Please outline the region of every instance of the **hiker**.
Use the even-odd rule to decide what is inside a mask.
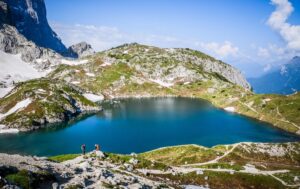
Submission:
[[[81,146],[82,154],[85,155],[86,151],[86,145],[84,144],[82,145]]]
[[[100,148],[98,144],[95,144],[95,151],[100,151]]]

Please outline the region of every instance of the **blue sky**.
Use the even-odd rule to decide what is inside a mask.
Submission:
[[[90,42],[96,50],[103,50],[127,42],[136,42],[163,47],[188,47],[200,50],[239,68],[248,76],[253,76],[261,74],[286,61],[300,52],[300,18],[300,0],[197,0],[109,0],[45,0],[47,8],[48,19],[53,28],[67,45],[82,41]],[[276,16],[271,16],[278,7]]]

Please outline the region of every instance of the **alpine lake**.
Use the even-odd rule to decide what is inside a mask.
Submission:
[[[102,102],[103,111],[90,115],[85,115],[78,118],[67,123],[63,123],[50,127],[31,132],[22,132],[15,134],[0,134],[0,152],[7,153],[30,154],[28,155],[47,156],[74,153],[80,153],[80,146],[85,143],[88,151],[93,149],[95,144],[99,144],[102,150],[106,152],[123,153],[129,154],[133,152],[139,153],[163,147],[169,146],[189,144],[196,144],[209,147],[221,144],[231,144],[241,142],[285,142],[300,141],[300,137],[296,135],[282,131],[267,123],[256,120],[237,114],[224,111],[215,107],[205,100],[186,98],[179,98],[168,97],[164,98],[134,98],[115,100]]]

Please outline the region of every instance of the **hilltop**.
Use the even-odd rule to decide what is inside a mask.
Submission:
[[[250,90],[250,86],[239,71],[224,62],[215,59],[201,52],[189,49],[166,49],[132,43],[134,44],[127,44],[88,56],[79,61],[63,61],[63,64],[57,64],[53,70],[46,75],[45,84],[54,81],[57,83],[66,83],[75,87],[81,92],[78,94],[87,94],[84,98],[88,100],[99,99],[109,99],[131,97],[181,96],[206,99],[216,106],[222,108],[272,123],[276,126],[290,132],[299,133],[299,128],[300,122],[299,117],[300,95],[296,94],[288,96],[272,95],[256,95]],[[24,96],[15,101],[9,100],[20,93],[21,88],[17,87],[9,94],[0,101],[0,113],[5,114],[12,107],[28,97]],[[29,130],[33,129],[29,127],[24,128],[22,122],[17,122],[16,119],[9,119],[9,117],[19,116],[29,118],[29,116],[24,109],[20,109],[7,117],[0,122],[8,128],[13,128],[23,130]],[[38,116],[39,119],[28,119],[36,123],[43,125],[49,122],[40,122],[50,115],[46,112]],[[35,117],[38,111],[34,105],[31,110],[30,117]],[[38,89],[27,88],[29,92]],[[36,88],[44,88],[37,84]],[[55,88],[49,88],[47,93]],[[49,97],[49,103],[54,103]],[[24,81],[29,83],[33,81]],[[54,117],[60,116],[55,114]]]

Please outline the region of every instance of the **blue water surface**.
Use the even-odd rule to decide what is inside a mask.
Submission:
[[[293,134],[288,133],[273,127],[269,124],[236,114],[227,112],[220,109],[216,108],[206,101],[197,99],[183,98],[146,98],[142,99],[127,99],[116,102],[108,102],[103,104],[104,110],[96,114],[83,117],[67,124],[61,124],[50,128],[32,132],[13,134],[4,134],[0,135],[0,152],[9,153],[15,153],[45,156],[72,153],[80,153],[80,148],[81,144],[86,144],[88,150],[92,150],[95,144],[99,144],[104,151],[118,153],[144,152],[161,147],[186,144],[197,144],[209,147],[220,144],[230,144],[240,142],[277,142],[300,141],[299,137]]]

